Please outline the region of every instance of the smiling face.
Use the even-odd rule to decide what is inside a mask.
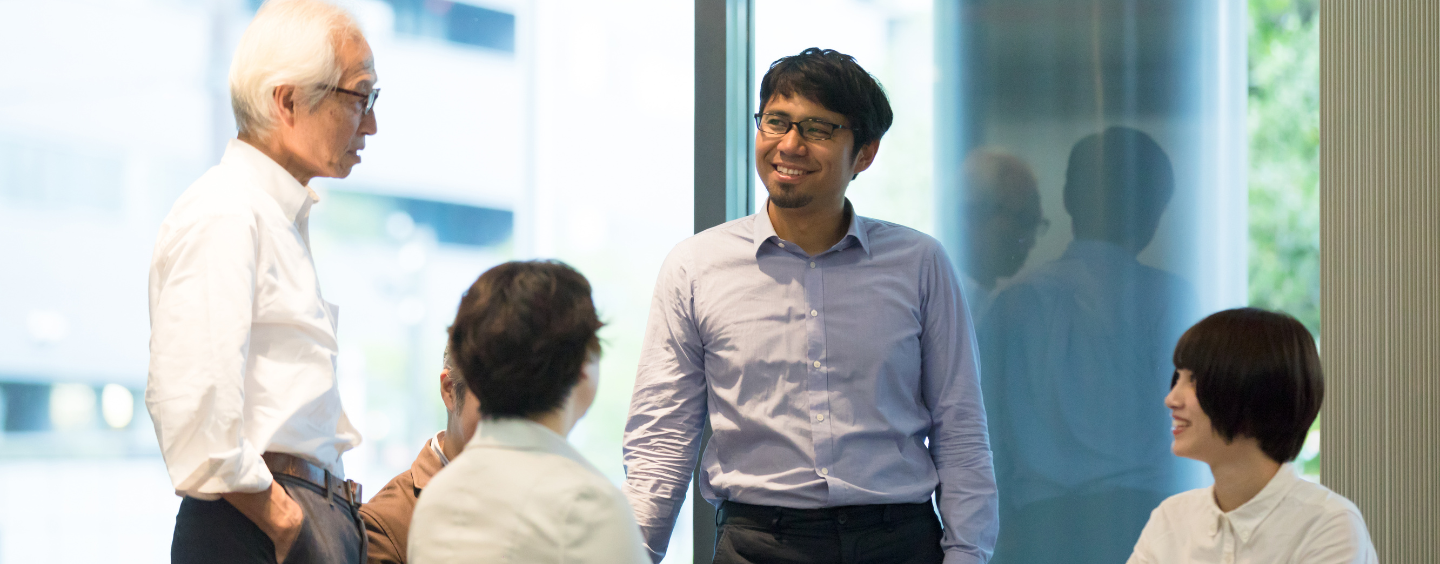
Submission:
[[[1209,416],[1202,409],[1198,400],[1192,371],[1187,369],[1177,369],[1175,380],[1171,390],[1165,399],[1165,404],[1172,412],[1172,432],[1173,436],[1172,451],[1176,455],[1213,464],[1227,458],[1229,453],[1243,437],[1236,437],[1238,441],[1228,442],[1213,429]]]
[[[287,145],[297,161],[313,176],[343,178],[349,175],[353,166],[362,161],[359,153],[365,146],[365,136],[377,133],[377,125],[374,111],[364,113],[365,100],[357,96],[336,91],[328,93],[314,109],[303,103],[295,103],[295,122],[293,138]],[[371,50],[363,37],[354,36],[337,48],[337,59],[344,70],[337,87],[364,94],[371,92],[376,81]]]
[[[810,141],[801,136],[797,126],[783,135],[773,135],[757,130],[755,145],[757,171],[769,194],[770,202],[780,209],[839,209],[843,207],[844,193],[853,176],[869,167],[878,149],[878,140],[862,146],[857,153],[853,150],[854,131],[840,128],[828,141]],[[762,107],[762,113],[776,114],[791,121],[800,121],[813,118],[849,127],[850,123],[843,115],[829,110],[807,98],[775,95]]]

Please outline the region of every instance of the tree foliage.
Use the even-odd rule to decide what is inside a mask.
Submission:
[[[1249,132],[1249,302],[1254,306],[1289,312],[1320,337],[1319,292],[1319,0],[1250,0],[1248,128]]]

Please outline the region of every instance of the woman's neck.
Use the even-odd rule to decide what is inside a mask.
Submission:
[[[1215,482],[1214,487],[1215,500],[1221,512],[1230,512],[1254,498],[1270,481],[1280,469],[1281,464],[1268,457],[1259,447],[1257,442],[1252,448],[1237,448],[1234,455],[1223,460],[1210,463]],[[1253,441],[1255,439],[1237,438],[1236,443],[1246,440]]]

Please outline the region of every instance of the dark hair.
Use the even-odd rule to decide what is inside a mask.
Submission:
[[[844,115],[854,130],[853,150],[857,152],[865,144],[880,139],[893,123],[893,114],[884,90],[872,76],[856,63],[854,57],[832,50],[813,47],[804,50],[798,55],[783,57],[773,62],[761,81],[759,105],[761,113],[770,99],[777,95],[790,97],[799,96],[810,99],[831,111]]]
[[[522,418],[542,414],[560,407],[577,382],[588,355],[599,352],[598,329],[603,325],[597,318],[588,281],[574,269],[557,261],[514,261],[495,266],[481,275],[462,298],[450,335],[449,342],[454,364],[459,367],[469,389],[478,396],[482,416],[489,418]]]
[[[1239,308],[1213,313],[1186,331],[1177,344],[1174,354],[1174,367],[1192,371],[1198,403],[1216,432],[1228,442],[1239,436],[1256,438],[1267,457],[1282,463],[1296,459],[1323,401],[1324,385],[1320,361],[1312,334],[1301,323],[1289,315],[1253,308]]]
[[[1128,127],[1109,127],[1100,133],[1089,135],[1075,144],[1069,156],[1063,195],[1064,208],[1071,216],[1076,237],[1092,238],[1144,248],[1153,237],[1161,217],[1173,194],[1174,182],[1172,165],[1164,150],[1146,133]]]

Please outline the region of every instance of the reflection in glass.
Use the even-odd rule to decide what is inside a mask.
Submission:
[[[998,279],[1011,277],[1024,265],[1037,237],[1048,224],[1042,216],[1036,177],[1028,164],[1013,154],[990,148],[980,148],[971,152],[964,162],[964,181],[965,193],[962,199],[963,259],[960,263],[962,288],[973,320],[979,320],[988,308]]]
[[[1207,312],[1245,303],[1244,4],[1236,0],[1094,0],[968,0],[936,17],[940,85],[953,84],[953,92],[937,91],[937,116],[953,116],[952,129],[937,124],[937,199],[942,203],[939,227],[969,283],[966,289],[981,354],[981,372],[1001,500],[1001,529],[994,563],[1125,562],[1151,510],[1169,495],[1205,485],[1203,469],[1170,453],[1170,416],[1163,403],[1173,369],[1170,353],[1183,329]]]
[[[1168,158],[1151,137],[1135,129],[1113,127],[1078,141],[1071,153],[1062,195],[1075,237],[1061,256],[1015,279],[997,295],[980,323],[984,391],[997,467],[1003,492],[1001,554],[1015,562],[1050,562],[1083,546],[1100,561],[1124,560],[1136,535],[1155,505],[1185,485],[1178,480],[1177,461],[1169,452],[1168,412],[1161,402],[1169,386],[1170,352],[1188,322],[1183,310],[1195,301],[1187,283],[1172,274],[1140,263],[1136,257],[1150,242],[1173,191],[1173,172]],[[1049,538],[1056,544],[1032,542],[1037,538]]]

